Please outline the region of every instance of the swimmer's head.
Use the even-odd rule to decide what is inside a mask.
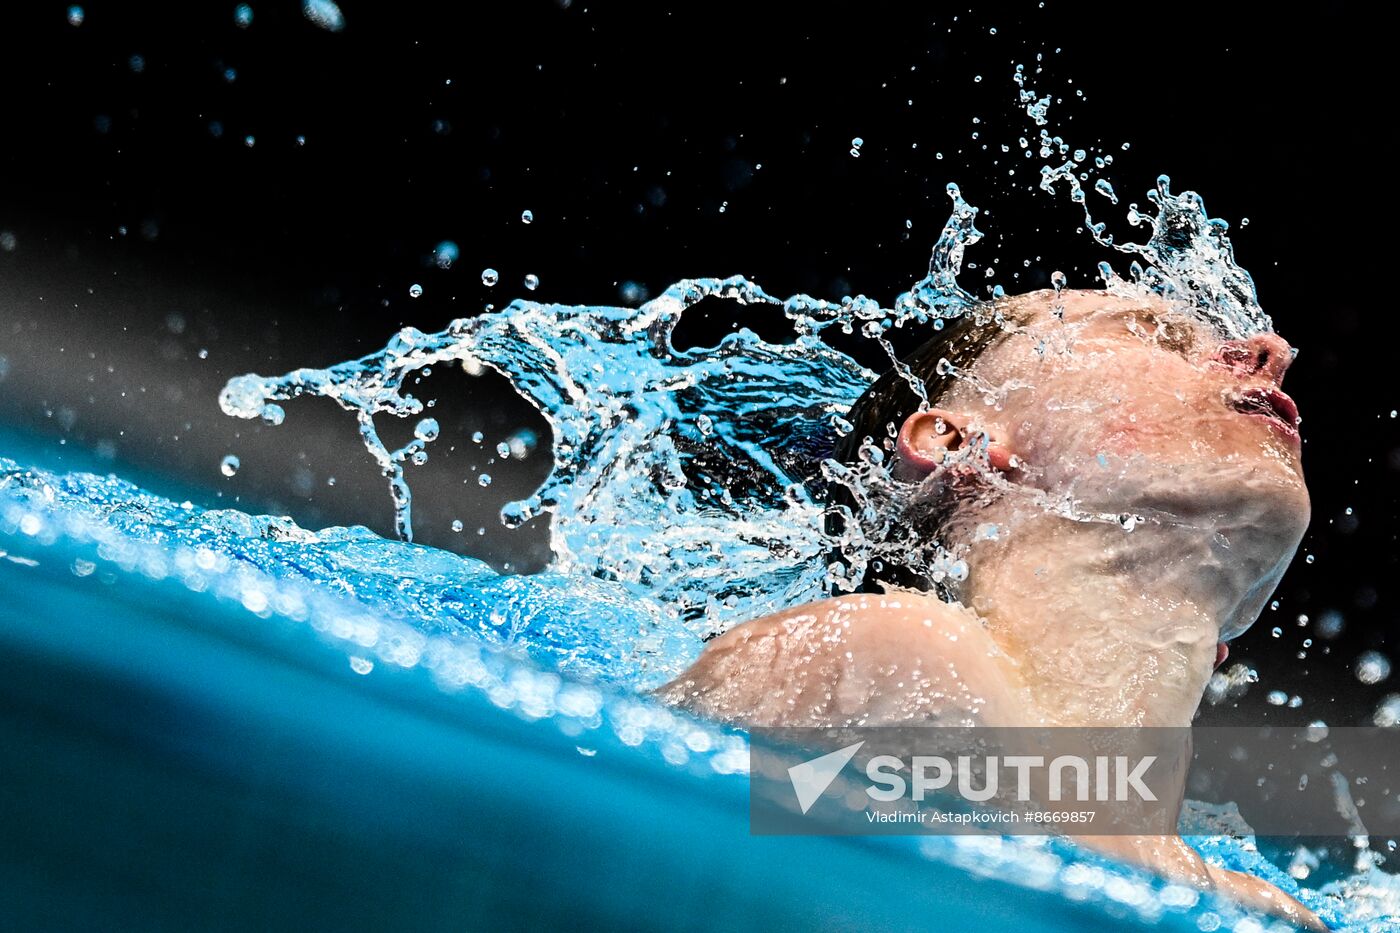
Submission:
[[[1039,501],[1072,502],[1076,513],[1142,516],[1143,522],[1204,536],[1240,597],[1221,633],[1230,638],[1252,622],[1292,557],[1308,522],[1309,500],[1302,476],[1296,406],[1279,387],[1294,352],[1277,334],[1262,333],[1243,340],[1225,340],[1204,320],[1152,296],[1048,290],[1011,298],[951,324],[904,361],[927,386],[930,408],[919,412],[919,399],[896,372],[887,373],[853,406],[849,420],[855,425],[836,457],[851,462],[864,437],[883,439],[894,429],[892,474],[927,491],[937,486],[944,501],[939,509],[921,511],[939,526],[919,529],[954,547],[965,544],[968,532],[978,524],[978,508],[996,497],[987,484],[946,482],[948,453],[981,444],[988,465],[1012,484],[1048,494]],[[918,586],[901,567],[869,571],[866,578]]]

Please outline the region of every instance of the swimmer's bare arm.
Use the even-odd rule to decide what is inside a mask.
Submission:
[[[690,670],[657,691],[661,699],[708,717],[750,726],[812,726],[906,722],[937,722],[949,725],[1023,723],[1029,700],[1017,683],[1013,664],[995,644],[972,611],[920,594],[899,593],[887,595],[853,595],[815,602],[743,624],[713,640]]]

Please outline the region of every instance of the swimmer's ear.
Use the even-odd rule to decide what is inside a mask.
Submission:
[[[900,461],[916,472],[926,475],[939,466],[948,452],[963,449],[978,432],[985,430],[974,424],[970,427],[972,416],[937,408],[910,414],[900,428],[897,439],[897,451]],[[1006,471],[1013,469],[1013,451],[988,434],[986,451],[990,465],[999,470]]]

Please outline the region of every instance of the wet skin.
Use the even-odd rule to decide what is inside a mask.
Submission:
[[[663,699],[706,716],[746,725],[865,725],[909,723],[1021,726],[1188,726],[1224,644],[1256,620],[1298,547],[1309,517],[1295,407],[1279,386],[1294,354],[1272,333],[1225,341],[1202,322],[1145,295],[1046,291],[1011,299],[1012,333],[987,351],[928,411],[915,413],[900,426],[893,471],[922,495],[955,497],[953,515],[938,537],[964,554],[972,571],[952,604],[912,591],[845,596],[798,607],[738,626],[710,643],[692,668],[657,692]],[[1208,867],[1179,837],[1079,837],[1088,844],[1320,930],[1316,917],[1265,881]],[[994,494],[974,475],[952,482],[943,457],[971,443],[986,444],[988,461],[1010,484]],[[1046,509],[1046,503],[1069,500],[1080,514],[1136,515],[1131,532],[1116,523],[1074,521]],[[989,522],[1004,530],[993,539],[971,533]]]

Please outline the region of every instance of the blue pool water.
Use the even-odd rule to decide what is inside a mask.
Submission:
[[[1226,905],[1046,840],[960,837],[862,839],[748,836],[745,737],[667,710],[610,681],[601,644],[570,658],[570,614],[552,610],[550,576],[506,579],[472,560],[343,528],[311,533],[284,519],[200,509],[153,495],[115,477],[49,473],[0,459],[0,656],[3,660],[3,897],[9,919],[22,927],[144,929],[318,927],[504,928],[550,924],[667,928],[904,928],[975,924],[977,929],[1062,930],[1110,922],[1122,929],[1262,929],[1270,925]],[[1297,892],[1331,922],[1355,929],[1392,929],[1397,888],[1374,869],[1331,893]],[[1221,835],[1198,841],[1210,855],[1298,891],[1296,883],[1255,854],[1250,840]],[[621,589],[598,581],[589,610],[615,614],[621,650],[640,622]],[[435,591],[452,611],[426,612],[424,602]],[[577,663],[578,676],[556,674],[559,664]]]

